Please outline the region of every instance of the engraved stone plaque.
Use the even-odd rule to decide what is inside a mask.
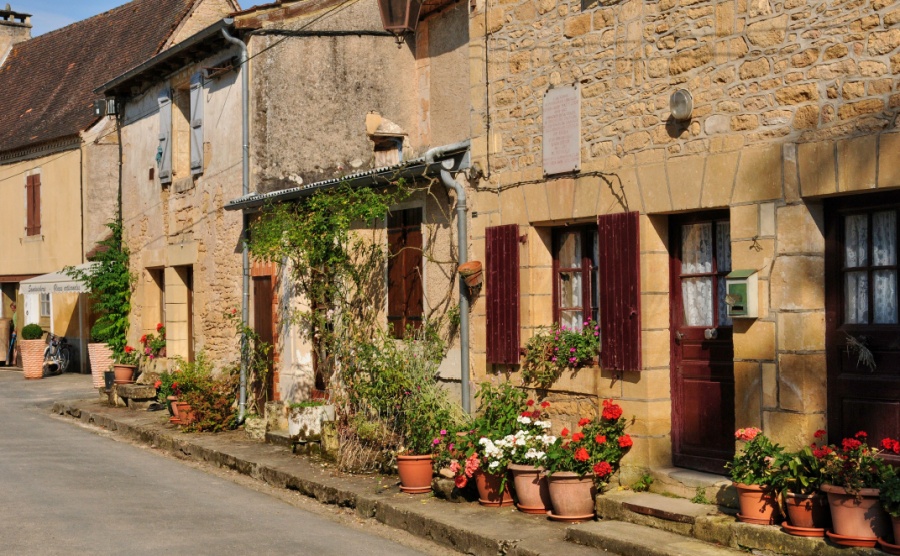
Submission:
[[[545,93],[543,104],[543,167],[545,175],[576,172],[580,170],[581,138],[580,127],[580,89],[579,85],[552,88]]]

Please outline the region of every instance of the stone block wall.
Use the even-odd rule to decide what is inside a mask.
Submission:
[[[821,197],[899,187],[897,115],[900,107],[900,1],[680,0],[599,2],[566,0],[476,2],[470,14],[470,52],[473,158],[487,174],[474,196],[473,241],[477,252],[486,226],[517,223],[529,239],[521,254],[522,345],[536,327],[551,323],[549,226],[592,221],[599,215],[630,210],[640,211],[643,370],[638,373],[579,372],[555,385],[549,395],[576,400],[620,397],[626,413],[634,415],[635,446],[629,461],[638,466],[671,465],[670,412],[669,215],[695,211],[727,208],[731,225],[733,267],[759,270],[759,318],[734,322],[736,426],[760,426],[791,448],[810,442],[813,430],[824,427],[827,408],[824,333],[824,219]],[[543,95],[551,86],[580,85],[581,172],[575,176],[544,176],[542,167]],[[473,321],[476,373],[497,380],[499,371],[484,364],[483,308]],[[678,123],[669,113],[669,96],[680,87],[692,92],[694,106],[691,120]],[[558,418],[570,423],[576,412],[564,407]]]

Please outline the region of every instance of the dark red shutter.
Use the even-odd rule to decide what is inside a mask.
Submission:
[[[486,228],[486,255],[485,259],[487,316],[486,322],[487,334],[486,343],[488,364],[519,364],[520,338],[519,273],[519,237],[517,225],[505,225]]]
[[[407,325],[418,327],[421,323],[424,311],[423,294],[423,286],[421,278],[423,238],[421,226],[422,218],[420,209],[409,209],[392,212],[388,218],[388,323],[395,338],[403,338]]]
[[[616,371],[636,371],[641,369],[640,284],[640,259],[639,212],[598,216],[599,240],[599,315],[602,345],[601,364],[604,369]]]
[[[33,197],[34,201],[33,206],[33,235],[39,235],[41,232],[41,178],[40,173],[32,176],[34,180],[33,189]]]

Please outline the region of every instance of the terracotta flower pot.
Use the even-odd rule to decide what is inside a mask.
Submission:
[[[551,508],[548,483],[542,467],[536,468],[529,465],[509,464],[508,468],[512,478],[516,495],[518,509],[524,513],[546,515],[547,510]]]
[[[502,475],[490,473],[485,473],[480,467],[474,474],[479,497],[479,503],[484,506],[493,507],[499,507],[512,505],[513,501],[510,491],[510,485],[506,484],[501,495],[500,491],[502,480]]]
[[[43,379],[43,356],[46,346],[46,342],[42,339],[35,340],[19,340],[20,350],[22,359],[23,373],[25,379]]]
[[[824,529],[830,527],[830,513],[827,498],[823,493],[819,492],[807,495],[796,494],[788,492],[785,496],[785,505],[789,521],[792,526],[810,529]]]
[[[401,455],[397,456],[398,473],[400,477],[400,487],[401,491],[412,494],[421,494],[430,492],[433,473],[433,460],[432,455]]]
[[[739,483],[733,483],[737,490],[740,512],[737,517],[741,522],[763,525],[772,525],[780,515],[775,493],[769,488],[758,485],[750,485]]]
[[[593,519],[595,511],[594,498],[596,491],[591,475],[581,477],[575,472],[557,472],[548,476],[549,494],[552,503],[553,513],[551,517],[569,521]]]
[[[130,384],[134,382],[134,373],[137,367],[135,365],[115,364],[114,365],[113,369],[115,373],[115,384]]]
[[[113,352],[107,343],[89,343],[88,346],[89,359],[91,368],[92,384],[93,388],[101,388],[105,386],[104,377],[104,372],[110,369],[113,364]]]
[[[825,483],[820,489],[827,494],[835,534],[847,537],[864,538],[887,538],[891,531],[888,515],[883,511],[879,498],[879,489],[864,488],[859,491],[858,497],[847,492],[845,488]]]
[[[189,425],[196,421],[196,416],[190,404],[186,402],[177,401],[173,403],[175,416],[181,423],[183,425]]]

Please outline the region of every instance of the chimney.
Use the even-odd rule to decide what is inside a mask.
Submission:
[[[16,44],[27,40],[31,38],[31,14],[20,13],[12,10],[10,4],[6,3],[5,9],[0,10],[0,65],[4,61],[12,48]]]

